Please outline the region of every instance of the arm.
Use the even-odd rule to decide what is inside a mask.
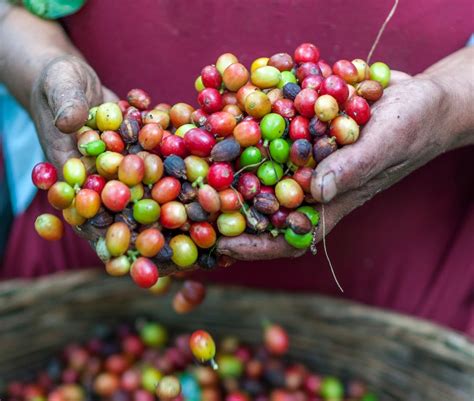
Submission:
[[[105,96],[110,99],[114,95],[102,86],[97,76],[70,41],[61,27],[57,22],[41,20],[19,7],[11,6],[2,2],[0,6],[0,79],[31,115],[35,123],[41,143],[48,159],[60,168],[66,159],[78,154],[72,137],[64,134],[74,132],[82,126],[87,119],[89,108],[102,102]]]
[[[328,203],[325,208],[326,234],[330,231],[342,218],[380,192],[394,184],[413,171],[444,152],[474,143],[474,114],[472,110],[474,102],[474,48],[465,48],[445,58],[415,77],[393,71],[391,85],[372,109],[372,118],[362,131],[361,137],[355,144],[347,146],[330,155],[317,166],[313,175],[311,190],[314,197],[322,203]],[[301,252],[289,247],[282,238],[275,239],[265,236],[258,237],[245,235],[232,239],[222,239],[219,244],[220,252],[239,259],[270,259],[283,257],[298,256]],[[317,239],[322,240],[322,230],[318,230]]]

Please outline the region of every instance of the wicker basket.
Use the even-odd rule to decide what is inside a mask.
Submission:
[[[209,288],[206,303],[195,312],[184,317],[175,315],[170,306],[171,296],[158,298],[130,284],[128,279],[108,278],[95,270],[56,275],[33,282],[17,281],[0,284],[0,391],[7,380],[17,377],[26,371],[41,366],[47,358],[67,342],[85,339],[97,322],[114,322],[139,316],[153,316],[175,330],[207,328],[215,335],[235,334],[249,342],[260,341],[262,319],[266,317],[286,326],[291,336],[291,356],[303,361],[318,370],[344,377],[352,377],[364,380],[385,400],[470,401],[474,400],[474,344],[461,335],[426,322],[344,301],[320,296],[271,293],[238,288]]]

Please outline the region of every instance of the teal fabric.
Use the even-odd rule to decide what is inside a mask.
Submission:
[[[47,19],[58,19],[74,13],[78,11],[84,4],[86,0],[23,0],[23,6],[27,9],[32,13],[42,18]]]
[[[4,86],[0,84],[0,138],[2,142],[3,154],[8,185],[11,204],[14,214],[17,215],[24,211],[31,202],[37,190],[31,182],[31,171],[35,164],[44,160],[44,156],[36,134],[35,128],[28,114],[16,100],[12,97]]]

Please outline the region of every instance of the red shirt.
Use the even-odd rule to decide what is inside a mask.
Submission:
[[[283,51],[291,53],[299,43],[310,41],[321,49],[321,57],[331,63],[339,59],[365,58],[393,2],[370,0],[358,2],[336,1],[229,0],[225,1],[145,0],[126,2],[89,0],[83,10],[63,21],[70,37],[97,72],[104,84],[123,97],[131,87],[141,87],[152,93],[154,103],[183,101],[196,105],[194,80],[204,65],[213,63],[223,52],[233,52],[247,67],[255,58]],[[474,261],[472,247],[474,228],[473,190],[474,176],[472,165],[474,151],[472,147],[455,151],[438,158],[358,209],[341,221],[327,239],[329,251],[338,276],[348,298],[433,319],[456,328],[474,332]],[[373,61],[382,60],[392,68],[415,74],[465,45],[473,27],[466,15],[472,5],[466,0],[459,1],[456,8],[449,0],[420,0],[416,2],[401,1],[373,57]],[[228,270],[212,273],[211,279],[253,286],[313,291],[340,296],[321,251],[317,257],[306,256],[297,260],[281,260],[253,263],[238,263]],[[18,264],[19,253],[15,253],[16,263],[6,261],[3,275],[38,275],[48,271],[97,264],[97,258],[69,235],[61,244],[40,244],[35,259]],[[31,237],[33,216],[20,218],[15,227],[13,237],[31,239],[31,248],[41,240]],[[46,208],[44,200],[37,200],[36,204]],[[17,266],[24,266],[24,271],[18,272]]]

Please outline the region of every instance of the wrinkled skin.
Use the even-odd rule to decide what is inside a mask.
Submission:
[[[454,135],[464,130],[464,125],[445,117],[451,114],[450,98],[437,83],[425,76],[411,77],[407,74],[393,71],[391,84],[385,91],[383,96],[372,108],[372,117],[363,129],[359,140],[354,144],[342,148],[325,159],[318,165],[313,174],[311,186],[311,191],[314,198],[325,205],[325,234],[327,235],[343,217],[381,192],[442,153],[470,142],[473,137]],[[274,239],[270,236],[255,237],[250,235],[243,235],[237,238],[224,238],[219,241],[219,249],[221,253],[241,260],[275,259],[285,257],[299,257],[303,252],[287,245],[282,237]],[[317,231],[317,241],[322,240],[323,232],[321,222]]]
[[[45,66],[35,83],[32,89],[30,110],[37,129],[42,146],[48,159],[60,169],[68,158],[81,156],[77,149],[74,135],[63,135],[74,133],[84,125],[88,118],[89,109],[106,101],[118,100],[116,96],[109,90],[101,85],[100,81],[95,72],[82,59],[72,56],[62,56],[53,59]]]

